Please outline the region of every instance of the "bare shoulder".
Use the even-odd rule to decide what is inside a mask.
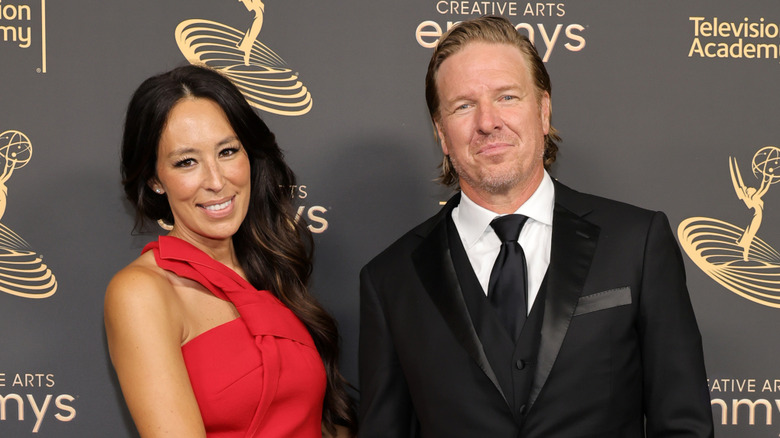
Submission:
[[[148,251],[117,273],[112,279],[107,287],[104,304],[105,320],[107,330],[112,330],[119,326],[124,327],[157,327],[161,324],[169,325],[175,321],[178,313],[177,296],[166,272],[156,265],[152,253]]]
[[[166,299],[166,293],[173,289],[166,277],[165,272],[154,264],[153,254],[147,252],[114,275],[106,290],[106,306],[119,302],[123,304],[137,305],[149,300],[156,301]]]

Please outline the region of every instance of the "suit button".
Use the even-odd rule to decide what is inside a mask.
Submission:
[[[526,411],[526,405],[522,405],[519,409],[520,416],[521,415],[525,415]]]
[[[524,360],[517,360],[515,365],[518,370],[522,370],[525,368],[526,364]]]

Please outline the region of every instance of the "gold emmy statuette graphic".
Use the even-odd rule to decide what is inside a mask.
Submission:
[[[204,64],[220,71],[232,80],[238,87],[251,105],[263,111],[286,116],[296,116],[308,113],[313,103],[310,93],[281,57],[257,39],[263,25],[264,13],[264,3],[260,0],[239,0],[250,12],[254,12],[255,16],[249,28],[244,32],[223,24],[209,20],[192,19],[181,22],[176,28],[175,37],[179,48],[188,61],[193,64]]]
[[[38,299],[46,298],[54,294],[57,289],[57,283],[53,274],[43,262],[41,256],[31,249],[27,242],[4,224],[0,223],[0,292],[6,293],[20,297]],[[0,133],[0,167],[3,171],[0,175],[0,220],[6,211],[8,190],[5,184],[15,170],[23,167],[29,163],[32,155],[32,146],[26,135],[18,131],[11,130]]]
[[[678,226],[678,235],[682,247],[695,264],[713,279],[731,291],[749,300],[770,307],[780,308],[780,253],[757,236],[762,222],[764,209],[763,197],[772,185],[780,181],[780,148],[773,146],[766,146],[755,153],[752,162],[753,175],[760,181],[757,188],[744,183],[735,157],[729,157],[729,168],[733,186],[739,199],[753,212],[753,217],[744,229],[717,219],[702,217],[693,217],[685,220]]]

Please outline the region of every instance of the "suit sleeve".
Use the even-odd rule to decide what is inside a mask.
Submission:
[[[642,276],[638,330],[642,344],[646,429],[648,437],[712,437],[714,432],[700,333],[695,318],[687,288],[682,257],[665,215],[659,211],[653,218],[647,238]]]
[[[360,324],[359,347],[359,377],[360,387],[359,438],[396,438],[416,436],[416,421],[407,385],[396,352],[381,300],[373,283],[367,266],[360,273]]]

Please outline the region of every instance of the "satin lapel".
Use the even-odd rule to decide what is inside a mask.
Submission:
[[[448,244],[447,222],[446,217],[452,209],[445,207],[441,219],[412,254],[412,259],[420,280],[452,332],[468,353],[477,363],[501,394],[505,401],[509,405],[508,401],[488,360],[469,315],[451,256]]]
[[[596,247],[600,229],[560,205],[556,202],[553,220],[553,231],[550,263],[547,274],[547,295],[541,333],[541,342],[538,354],[538,362],[535,379],[529,397],[529,406],[533,405],[547,380],[561,347],[589,271],[591,263]]]

